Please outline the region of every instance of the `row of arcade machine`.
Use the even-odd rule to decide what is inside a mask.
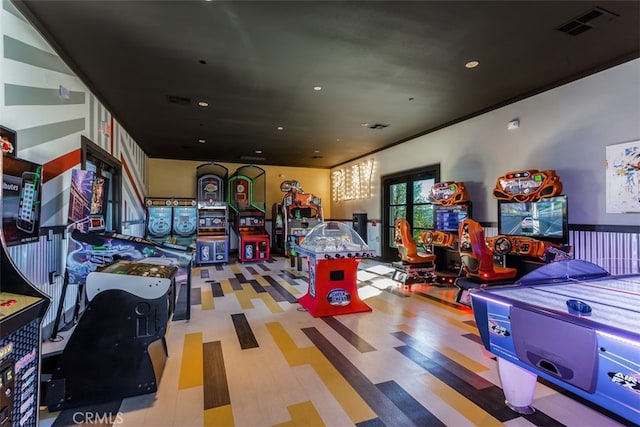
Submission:
[[[170,198],[145,198],[146,214],[146,239],[158,243],[175,244],[181,246],[190,247],[194,245],[197,228],[197,209],[196,200],[192,199]]]
[[[39,217],[40,213],[42,166],[31,162],[13,157],[3,153],[0,157],[0,174],[3,187],[0,198],[0,209],[2,213],[0,248],[0,426],[22,426],[35,427],[38,423],[41,345],[41,323],[51,302],[50,298],[31,283],[20,271],[14,263],[8,251],[8,245],[19,245],[39,239]],[[6,134],[2,128],[3,149]],[[9,137],[15,142],[15,133],[10,133]]]
[[[240,166],[230,177],[225,166],[215,163],[199,165],[196,172],[197,180],[197,219],[196,264],[201,265],[227,262],[229,257],[230,226],[238,238],[238,258],[240,262],[265,261],[270,258],[270,237],[265,228],[266,218],[266,178],[265,169],[252,165]]]
[[[424,217],[420,220],[428,231],[420,232],[413,232],[409,223],[404,219],[397,219],[395,225],[394,242],[398,249],[400,260],[393,263],[394,269],[393,280],[397,281],[406,286],[423,283],[452,284],[462,271],[459,255],[457,249],[457,235],[459,224],[465,219],[471,216],[472,206],[464,183],[449,181],[434,184],[429,193],[429,202],[422,210]]]
[[[456,280],[456,285],[460,288],[457,301],[470,306],[470,289],[505,283],[512,283],[521,277],[549,263],[572,259],[574,250],[568,243],[568,197],[562,194],[562,182],[553,170],[525,170],[507,173],[497,179],[492,195],[498,200],[498,236],[485,237],[483,228],[477,223],[468,221],[461,225],[459,231],[459,250],[466,276]]]
[[[402,219],[396,220],[395,237],[401,260],[392,264],[395,268],[394,279],[405,285],[422,283],[455,284],[461,287],[458,297],[459,302],[469,304],[468,289],[473,288],[478,281],[513,280],[547,263],[572,258],[572,249],[568,244],[567,196],[560,194],[562,190],[561,181],[554,171],[527,170],[512,172],[498,178],[493,194],[498,201],[498,235],[485,238],[483,226],[471,219],[471,204],[464,182],[444,182],[435,184],[431,190],[430,197],[431,204],[427,210],[427,223],[431,229],[414,236],[408,223]],[[474,238],[478,243],[477,254],[482,249],[481,268],[468,255],[470,242],[468,238],[470,230],[474,236],[482,232],[482,238]]]
[[[302,270],[299,255],[295,249],[314,227],[324,222],[322,203],[321,199],[313,194],[304,192],[299,182],[295,180],[288,180],[281,183],[280,190],[285,193],[282,204],[273,204],[273,223],[274,249],[285,256],[289,257],[292,268],[297,265],[297,269]]]

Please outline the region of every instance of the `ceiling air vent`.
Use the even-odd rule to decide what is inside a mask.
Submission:
[[[383,129],[389,126],[388,124],[383,124],[377,123],[370,126],[368,127],[371,129]]]
[[[559,31],[569,35],[576,36],[591,29],[596,25],[603,22],[612,20],[619,15],[615,14],[599,7],[597,7],[588,11],[568,22],[556,28]]]
[[[189,98],[177,96],[167,95],[167,100],[169,103],[181,105],[190,105],[191,103],[191,99]]]

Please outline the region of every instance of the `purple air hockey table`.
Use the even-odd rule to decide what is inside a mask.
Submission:
[[[538,376],[629,420],[636,425],[640,425],[640,275],[613,276],[598,266],[584,261],[570,260],[548,264],[528,274],[514,284],[472,289],[471,300],[475,318],[484,347],[497,357],[500,377],[507,405],[518,413],[529,414],[534,411],[531,405]]]

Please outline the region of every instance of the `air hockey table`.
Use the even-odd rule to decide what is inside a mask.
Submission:
[[[484,347],[497,356],[499,372],[507,406],[520,413],[529,414],[535,410],[531,406],[537,377],[543,378],[640,426],[640,275],[613,276],[598,266],[584,261],[569,260],[549,264],[531,272],[514,284],[480,288],[471,291],[471,301],[476,321]]]

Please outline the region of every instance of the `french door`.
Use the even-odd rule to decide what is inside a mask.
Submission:
[[[433,185],[439,181],[440,165],[432,165],[421,168],[382,177],[382,187],[383,191],[382,206],[384,232],[382,234],[382,258],[387,261],[395,261],[399,259],[397,247],[394,241],[394,228],[396,219],[403,218],[407,220],[411,226],[413,235],[416,242],[420,233],[427,230],[429,225],[433,223],[432,212],[429,208],[429,193]]]

